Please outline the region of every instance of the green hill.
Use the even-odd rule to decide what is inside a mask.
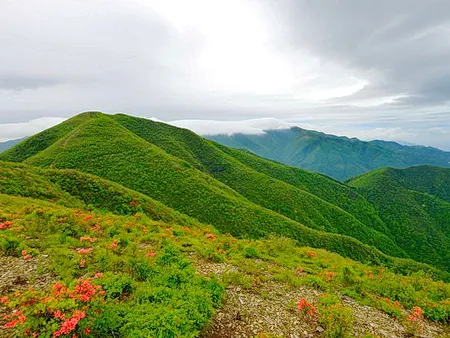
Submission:
[[[383,168],[355,178],[349,181],[349,185],[356,187],[378,210],[381,217],[389,228],[391,233],[394,237],[396,243],[407,251],[413,259],[420,260],[424,262],[432,262],[439,266],[447,266],[450,259],[450,203],[445,199],[449,197],[450,177],[450,169],[437,168],[425,166],[403,169]]]
[[[367,226],[348,213],[334,205],[284,182],[272,178],[249,168],[219,150],[211,143],[188,131],[149,121],[150,125],[145,125],[147,120],[131,118],[121,115],[112,117],[99,114],[84,114],[54,127],[58,132],[65,129],[66,135],[39,153],[26,159],[27,163],[44,167],[78,169],[117,182],[151,197],[174,209],[215,226],[220,230],[238,236],[260,237],[275,233],[295,238],[306,245],[327,247],[360,259],[378,260],[370,249],[360,246],[351,238],[314,232],[311,228],[351,235],[392,255],[406,257],[405,253],[394,244],[392,240]],[[152,135],[169,140],[178,145],[172,150],[164,142],[148,139]],[[142,128],[134,133],[129,130],[131,121]],[[12,149],[4,155],[6,159],[17,150]],[[170,136],[178,132],[178,143]],[[48,139],[43,131],[37,138]],[[167,152],[177,155],[176,151],[185,153],[176,157]],[[126,128],[119,123],[126,124],[125,120],[129,122]],[[80,124],[73,129],[74,121]],[[32,137],[25,142],[34,142]],[[27,146],[22,143],[18,148]]]
[[[189,131],[164,124],[119,114],[111,116],[93,112],[79,115],[24,141],[1,155],[0,160],[22,162],[51,170],[62,169],[76,169],[117,183],[144,195],[153,201],[204,223],[213,225],[222,232],[242,237],[259,238],[275,234],[293,238],[301,245],[323,248],[360,261],[395,266],[399,271],[405,269],[417,270],[421,267],[412,262],[403,263],[389,256],[404,258],[413,257],[417,260],[433,264],[447,270],[450,266],[436,255],[423,258],[415,253],[415,248],[397,243],[396,230],[386,224],[385,217],[362,195],[356,190],[325,176],[271,162],[246,152],[234,150],[205,139]],[[65,174],[47,174],[48,180],[75,197],[73,176],[80,174],[69,171],[72,176]]]
[[[378,168],[387,167],[404,168],[417,165],[431,165],[441,167],[450,167],[450,153],[430,147],[404,146],[394,142],[376,141],[366,142],[353,138],[341,137],[296,127],[286,130],[269,130],[261,135],[250,135],[242,134],[206,136],[210,139],[229,147],[246,149],[256,154],[285,164],[318,172],[342,181]]]

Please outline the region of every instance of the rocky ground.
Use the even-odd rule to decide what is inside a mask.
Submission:
[[[1,269],[0,278],[0,295],[8,295],[12,298],[15,291],[22,291],[30,287],[38,289],[46,289],[54,282],[54,278],[50,273],[46,272],[46,255],[42,255],[38,257],[25,260],[23,257],[0,256],[0,265]],[[5,323],[4,316],[10,313],[9,311],[4,305],[0,303],[0,337],[5,338],[11,337],[11,330],[4,329],[3,324]]]
[[[213,323],[203,334],[202,338],[211,338],[228,337],[232,338],[247,337],[287,337],[291,338],[312,337],[321,337],[324,328],[302,315],[296,308],[296,302],[303,297],[311,301],[315,301],[321,292],[313,288],[303,286],[294,288],[282,283],[270,281],[249,289],[232,285],[227,288],[224,306],[217,311]],[[366,337],[371,334],[375,337],[386,337],[399,338],[408,337],[405,328],[386,314],[372,307],[361,305],[348,297],[342,297],[343,304],[350,307],[355,317],[354,331],[351,336],[358,337]],[[227,272],[238,270],[234,265],[220,263],[213,263],[196,260],[197,273],[205,275],[213,274],[220,276]],[[441,327],[429,322],[424,322],[424,331],[419,337],[446,337]]]

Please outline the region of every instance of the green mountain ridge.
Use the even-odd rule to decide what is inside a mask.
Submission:
[[[201,222],[214,225],[220,231],[234,235],[255,238],[265,237],[272,233],[295,238],[300,245],[324,248],[361,261],[394,266],[401,270],[406,267],[419,270],[411,260],[406,263],[385,255],[407,258],[412,254],[397,244],[391,228],[379,214],[377,209],[354,189],[321,175],[271,162],[251,154],[224,147],[188,131],[160,123],[119,114],[112,116],[94,112],[79,115],[26,140],[15,147],[0,155],[0,160],[21,162],[45,168],[75,169],[107,179],[139,192],[181,213],[197,219]],[[441,268],[448,269],[448,265],[440,260],[426,260]]]
[[[390,228],[390,232],[394,237],[397,243],[409,253],[413,259],[419,259],[425,262],[437,262],[441,265],[447,265],[450,260],[450,203],[444,199],[449,197],[450,169],[437,168],[428,166],[423,166],[404,169],[383,168],[352,179],[347,183],[354,187],[370,201],[378,210],[381,217]]]
[[[241,134],[206,136],[208,138],[229,147],[245,149],[263,157],[289,165],[318,172],[342,181],[378,168],[387,167],[404,168],[417,165],[429,165],[450,168],[450,152],[445,152],[432,147],[410,146],[404,146],[394,142],[380,141],[379,140],[367,142],[354,138],[342,137],[294,127],[286,130],[267,130],[263,135],[253,135]]]

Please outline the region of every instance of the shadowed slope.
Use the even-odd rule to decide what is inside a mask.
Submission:
[[[447,270],[450,266],[450,203],[429,194],[420,191],[412,190],[416,185],[412,184],[412,179],[416,180],[418,190],[427,190],[428,188],[445,197],[446,187],[450,186],[450,180],[445,179],[448,169],[424,167],[417,167],[402,170],[387,168],[377,170],[349,181],[349,184],[355,187],[371,201],[379,211],[380,215],[390,229],[390,233],[395,237],[397,244],[409,252],[414,259],[433,263]],[[432,175],[434,171],[442,172],[441,176]],[[435,186],[435,182],[442,182],[435,189],[431,188]]]

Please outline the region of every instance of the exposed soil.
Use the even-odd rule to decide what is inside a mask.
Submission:
[[[54,281],[54,277],[45,269],[46,259],[46,255],[41,255],[41,256],[25,260],[21,257],[0,256],[0,265],[1,269],[0,278],[0,296],[5,296],[14,297],[13,292],[22,291],[30,287],[38,289],[47,289]],[[13,336],[11,330],[7,330],[3,326],[5,323],[4,316],[10,313],[7,307],[0,303],[0,337],[8,338]]]
[[[211,326],[203,333],[202,338],[237,337],[288,337],[292,338],[309,337],[320,337],[325,329],[296,310],[296,302],[303,297],[314,303],[322,292],[312,288],[303,286],[294,288],[283,283],[270,281],[248,290],[241,287],[232,285],[227,288],[225,301],[223,307],[217,311]],[[409,337],[404,327],[383,312],[368,306],[361,305],[349,297],[342,297],[343,304],[351,308],[355,318],[354,330],[351,336],[358,337],[363,337],[370,333],[378,337],[386,337],[398,338]],[[208,275],[212,273],[219,276],[224,273],[238,270],[234,265],[220,263],[213,263],[197,260],[195,263],[199,274]],[[419,337],[445,337],[444,331],[439,326],[428,322],[424,322],[424,331]]]

